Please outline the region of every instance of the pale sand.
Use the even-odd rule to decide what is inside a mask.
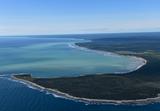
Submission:
[[[142,105],[151,103],[156,102],[160,102],[160,95],[158,95],[158,96],[154,98],[150,98],[134,100],[113,100],[97,99],[91,99],[85,98],[75,97],[66,93],[61,92],[56,89],[46,88],[35,83],[22,79],[16,78],[13,74],[12,78],[15,80],[17,80],[21,83],[22,83],[35,87],[35,88],[48,91],[48,92],[53,94],[55,97],[59,97],[62,98],[76,101],[81,102],[83,102],[87,104],[131,104]],[[69,47],[76,48],[81,50],[90,51],[105,55],[106,54],[115,54],[117,53],[108,52],[104,51],[94,50],[83,47],[78,46],[74,44],[69,44],[68,43]],[[143,61],[141,65],[137,67],[134,71],[137,70],[143,66],[147,64],[147,60],[144,59],[144,58],[133,56],[130,57],[136,57],[134,58],[141,60],[139,61]],[[116,72],[116,74],[120,74],[129,73],[129,72]],[[122,55],[125,56],[131,56],[129,55]],[[131,72],[133,71],[129,71]]]
[[[145,65],[147,64],[147,60],[141,57],[129,55],[121,55],[116,53],[104,51],[91,49],[84,47],[79,46],[74,43],[70,44],[68,44],[69,47],[74,48],[81,50],[86,51],[97,53],[105,56],[106,55],[116,55],[130,57],[137,59],[139,61],[143,61],[141,62],[143,63],[138,66],[136,66],[138,67],[133,70],[131,70],[127,72],[115,72],[115,74],[124,74],[129,73],[135,71],[139,69]]]
[[[47,88],[44,87],[32,82],[22,79],[17,78],[14,76],[12,76],[12,79],[16,80],[21,83],[26,84],[33,87],[29,87],[31,88],[34,87],[38,89],[47,91],[47,92],[51,93],[56,97],[67,99],[79,102],[83,102],[87,104],[113,104],[117,105],[124,104],[139,105],[143,105],[152,103],[156,102],[160,102],[160,95],[156,96],[158,97],[152,98],[141,99],[135,100],[113,100],[97,99],[91,99],[85,98],[75,97],[66,93],[61,92],[55,89]]]

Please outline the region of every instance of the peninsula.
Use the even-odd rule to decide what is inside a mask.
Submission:
[[[147,103],[152,102],[159,101],[160,85],[160,73],[159,69],[160,63],[160,53],[158,52],[160,44],[160,40],[156,40],[159,38],[152,39],[152,41],[149,39],[136,39],[132,40],[131,38],[122,38],[118,42],[119,38],[109,39],[111,38],[106,38],[102,39],[97,39],[87,43],[77,43],[76,45],[87,48],[96,50],[107,51],[113,52],[118,54],[134,56],[140,57],[145,59],[148,61],[146,65],[135,71],[123,74],[103,74],[97,75],[91,74],[86,76],[72,77],[49,78],[33,78],[30,74],[20,75],[15,75],[14,78],[25,82],[29,82],[29,84],[41,86],[47,89],[52,92],[62,96],[66,98],[82,101],[89,103]],[[148,44],[153,45],[153,47],[148,46]]]

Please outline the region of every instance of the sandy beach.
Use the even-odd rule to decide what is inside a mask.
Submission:
[[[160,102],[160,96],[158,95],[157,97],[153,98],[140,99],[136,100],[111,100],[95,99],[91,99],[85,98],[75,97],[66,93],[61,92],[55,89],[46,88],[30,81],[29,81],[22,79],[16,78],[13,74],[12,79],[17,81],[18,82],[22,83],[26,85],[30,88],[36,89],[42,91],[40,90],[44,90],[48,92],[49,93],[53,94],[54,96],[55,97],[67,99],[79,102],[83,102],[87,104],[108,104],[121,105],[125,104],[126,106],[126,104],[135,105],[144,105],[157,102]]]
[[[113,100],[97,99],[91,99],[85,98],[75,97],[66,93],[61,92],[55,89],[47,88],[44,87],[30,81],[29,81],[22,79],[16,78],[13,74],[12,79],[14,80],[18,80],[16,81],[24,84],[28,84],[26,85],[31,88],[41,89],[39,90],[44,90],[52,94],[56,97],[58,97],[71,100],[81,102],[83,102],[87,104],[116,104],[114,105],[119,104],[131,104],[142,105],[160,101],[160,97],[158,96],[154,98],[150,98],[134,100]],[[102,54],[105,56],[107,54],[113,55],[113,54],[117,55],[116,53],[108,52],[104,51],[94,50],[83,47],[81,47],[75,44],[69,44],[68,43],[69,47],[76,48],[80,50],[86,51],[90,51],[95,53]],[[121,55],[124,56],[128,56],[132,57],[141,61],[143,61],[141,65],[140,65],[134,70],[127,72],[115,72],[115,74],[124,74],[129,73],[133,71],[137,70],[147,64],[147,60],[146,60],[143,58],[134,56],[126,55]]]
[[[75,44],[77,43],[71,43],[73,44],[68,44],[69,47],[79,49],[79,50],[92,52],[106,56],[107,55],[115,55],[122,56],[131,57],[137,59],[137,61],[142,61],[142,63],[133,70],[131,70],[127,72],[114,72],[114,74],[124,74],[129,73],[135,71],[139,69],[145,65],[147,64],[147,60],[141,57],[129,55],[121,55],[116,53],[104,51],[91,49],[84,47],[82,47]]]

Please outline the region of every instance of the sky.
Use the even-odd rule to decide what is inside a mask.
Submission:
[[[25,34],[31,35],[36,34],[34,35],[47,34],[68,34],[91,33],[108,33],[131,32],[156,32],[160,31],[160,0],[0,0],[0,35],[27,35]]]

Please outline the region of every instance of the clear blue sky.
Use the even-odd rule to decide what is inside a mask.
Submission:
[[[0,35],[35,34],[54,34],[77,33],[93,33],[122,32],[129,32],[152,31],[160,31],[160,0],[0,0]]]

